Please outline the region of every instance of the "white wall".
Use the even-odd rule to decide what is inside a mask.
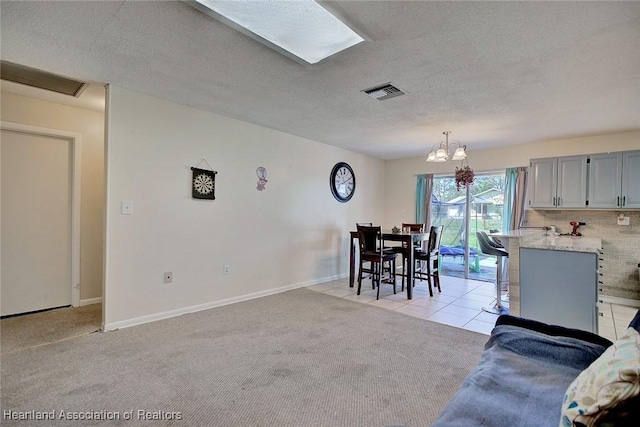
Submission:
[[[469,165],[477,172],[504,171],[506,167],[527,166],[531,158],[537,158],[631,150],[640,149],[640,131],[566,139],[537,142],[496,149],[476,150],[468,150],[468,157]],[[385,200],[386,209],[384,223],[387,228],[405,222],[411,222],[415,221],[416,175],[425,173],[452,174],[460,162],[430,163],[425,162],[428,147],[425,147],[425,157],[418,157],[389,161],[385,163],[386,175]]]
[[[348,233],[358,221],[382,222],[384,215],[384,162],[379,160],[283,133],[111,86],[107,105],[107,162],[107,226],[105,288],[105,328],[113,329],[285,289],[318,282],[345,275],[348,270]],[[344,160],[353,167],[357,182],[355,195],[348,204],[337,203],[329,190],[329,174],[334,164]],[[203,157],[217,173],[215,201],[191,199],[191,169]],[[261,165],[268,171],[266,191],[256,191],[256,169]],[[122,200],[134,201],[133,216],[120,215]],[[163,272],[173,272],[173,284],[163,284]],[[223,275],[224,264],[230,265],[230,275]]]
[[[4,121],[73,132],[81,134],[82,141],[81,178],[80,259],[80,299],[86,301],[102,297],[103,259],[103,223],[104,201],[104,114],[101,112],[70,107],[8,93],[2,92],[0,118]]]

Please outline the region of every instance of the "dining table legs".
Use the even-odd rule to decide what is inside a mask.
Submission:
[[[405,247],[405,253],[404,255],[406,259],[407,263],[406,273],[407,283],[407,297],[410,301],[412,298],[413,283],[414,269],[415,268],[414,261],[414,249],[412,239],[409,239],[408,243]]]
[[[350,253],[349,276],[349,287],[354,287],[355,264],[355,253],[354,236],[352,231],[350,234]]]

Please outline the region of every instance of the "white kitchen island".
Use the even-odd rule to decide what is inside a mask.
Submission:
[[[598,268],[602,245],[600,238],[567,236],[547,236],[542,233],[536,233],[521,238],[519,242],[519,315],[528,318],[544,322],[598,333],[597,307],[598,297]]]

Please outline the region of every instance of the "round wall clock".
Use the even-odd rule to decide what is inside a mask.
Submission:
[[[351,167],[346,162],[338,162],[333,168],[330,175],[330,187],[333,195],[339,202],[344,203],[349,201],[353,196],[355,191],[356,181],[355,175]]]

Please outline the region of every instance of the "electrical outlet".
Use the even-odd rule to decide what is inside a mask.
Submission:
[[[230,273],[230,266],[228,264],[224,264],[226,265],[223,265],[223,274],[225,275],[229,275]]]
[[[627,216],[622,215],[624,214],[620,214],[617,219],[617,224],[620,225],[626,225],[626,226],[630,225],[630,218]]]
[[[132,215],[133,213],[133,201],[122,201],[121,206],[121,214],[124,215]]]
[[[164,275],[164,280],[163,278],[164,283],[172,283],[172,272],[165,272]]]

